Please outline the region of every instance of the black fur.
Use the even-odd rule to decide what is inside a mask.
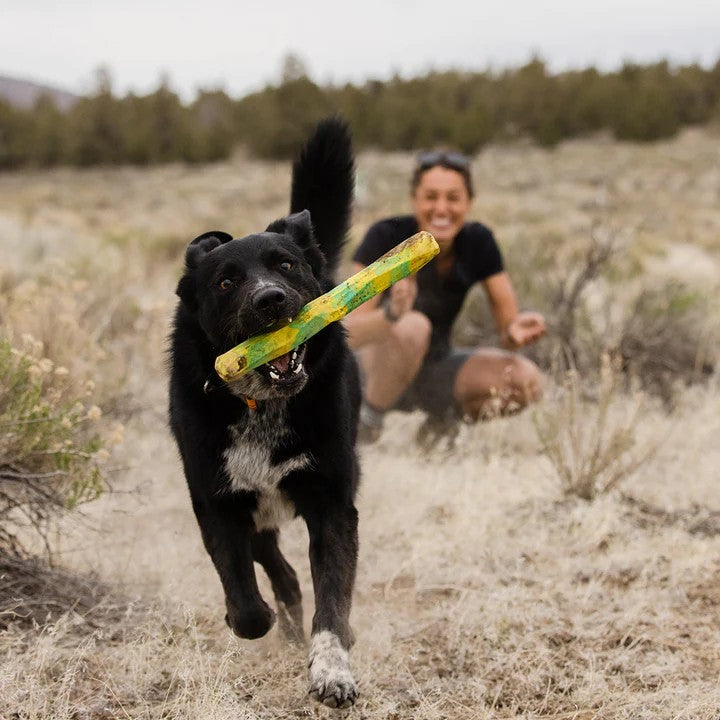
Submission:
[[[256,638],[266,634],[276,617],[259,593],[253,562],[260,563],[270,578],[283,629],[294,639],[302,638],[302,611],[299,585],[295,573],[279,551],[273,513],[287,503],[308,525],[316,610],[312,623],[312,635],[329,630],[347,650],[353,639],[348,622],[357,556],[357,514],[354,503],[358,482],[358,462],[354,451],[360,395],[357,369],[340,324],[332,324],[309,340],[297,359],[284,358],[277,368],[252,371],[231,386],[220,382],[213,370],[215,357],[248,337],[287,322],[302,306],[335,285],[333,275],[350,221],[354,167],[349,131],[338,118],[321,122],[294,165],[290,215],[270,224],[266,231],[238,239],[221,232],[207,232],[191,242],[186,252],[186,267],[177,289],[179,297],[171,343],[170,422],[181,456],[193,506],[207,551],[212,558],[225,590],[228,625],[241,637]],[[346,706],[354,701],[356,692],[353,682],[323,678],[310,692],[329,705]],[[249,409],[247,397],[257,400],[257,410]]]
[[[354,171],[353,156],[349,133],[336,133],[337,119],[329,119],[319,124],[316,133],[304,147],[294,165],[291,194],[291,214],[312,208],[313,226],[331,275],[335,273],[342,248],[334,239],[345,237],[349,229],[350,215],[337,213],[334,208],[347,207],[352,200]],[[333,143],[325,142],[326,134],[333,134]]]

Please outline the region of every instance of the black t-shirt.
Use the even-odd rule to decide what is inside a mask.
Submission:
[[[450,346],[450,336],[453,324],[463,305],[467,292],[474,284],[504,270],[501,254],[491,230],[477,221],[464,224],[454,241],[455,258],[450,273],[443,279],[437,274],[435,259],[417,272],[418,294],[415,307],[430,319],[433,329],[428,357],[432,359],[445,354]],[[353,260],[364,265],[369,265],[405,239],[418,232],[418,223],[413,215],[390,217],[371,226],[353,256]]]

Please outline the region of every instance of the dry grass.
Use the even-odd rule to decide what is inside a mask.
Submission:
[[[462,427],[454,450],[420,456],[412,441],[423,417],[393,413],[378,445],[362,450],[361,553],[352,621],[359,639],[352,655],[362,695],[349,717],[383,720],[458,718],[717,718],[720,711],[720,506],[717,483],[720,386],[715,375],[703,384],[681,389],[670,415],[650,401],[629,428],[632,399],[617,395],[605,418],[609,429],[630,428],[640,447],[658,446],[617,489],[598,493],[591,503],[565,494],[528,413],[483,425]],[[96,339],[99,349],[116,348],[124,363],[99,375],[110,393],[121,376],[126,437],[116,491],[87,506],[88,524],[66,526],[57,538],[57,552],[67,569],[95,572],[114,591],[43,626],[12,625],[0,637],[0,718],[28,719],[191,718],[299,718],[331,715],[305,699],[305,655],[284,647],[275,632],[254,644],[233,639],[222,621],[221,589],[196,530],[175,450],[165,426],[165,375],[162,352],[184,242],[211,226],[240,233],[254,229],[286,210],[287,168],[237,159],[205,169],[55,171],[0,176],[0,296],[6,309],[15,289],[36,277],[38,262],[63,261],[96,300],[72,309],[94,326],[98,317],[115,317]],[[520,264],[524,248],[552,247],[559,265],[582,256],[585,241],[599,221],[628,239],[614,273],[588,286],[586,313],[623,325],[623,312],[643,290],[676,277],[709,297],[720,285],[720,178],[717,139],[694,131],[668,143],[639,147],[601,141],[568,143],[551,152],[519,146],[489,148],[477,161],[478,211],[504,242],[521,298],[532,298],[535,275]],[[403,208],[409,155],[362,156],[355,240],[374,217]],[[283,534],[283,547],[301,577],[309,617],[311,592],[305,529],[296,522]],[[563,403],[551,392],[541,410],[563,420]],[[592,432],[596,404],[575,418],[579,431]],[[30,305],[13,315],[15,325],[37,322]],[[596,380],[587,379],[582,403],[598,392]],[[713,329],[708,352],[718,352]]]
[[[539,410],[532,410],[536,429],[543,451],[550,460],[557,475],[564,495],[590,501],[621,486],[638,470],[644,467],[661,442],[660,438],[642,448],[637,447],[636,429],[642,424],[643,396],[638,393],[634,399],[617,395],[621,379],[619,358],[613,359],[607,354],[602,355],[597,396],[587,400],[583,398],[583,392],[588,390],[576,370],[569,371],[556,398],[547,398]]]

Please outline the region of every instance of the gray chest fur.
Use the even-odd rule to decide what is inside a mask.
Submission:
[[[286,424],[286,410],[283,401],[265,403],[256,411],[251,412],[246,423],[231,428],[232,443],[224,452],[225,465],[230,481],[230,489],[234,491],[247,491],[257,493],[258,505],[253,516],[257,529],[274,528],[295,516],[294,508],[283,492],[278,489],[279,482],[291,471],[308,467],[310,463],[309,457],[303,453],[278,463],[272,463],[273,451],[280,449],[291,440],[291,431]]]

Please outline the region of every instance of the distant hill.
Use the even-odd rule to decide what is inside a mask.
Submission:
[[[38,98],[44,94],[50,96],[60,110],[67,111],[78,100],[78,96],[63,90],[34,82],[0,75],[0,99],[5,101],[18,108],[25,109],[31,109]]]

